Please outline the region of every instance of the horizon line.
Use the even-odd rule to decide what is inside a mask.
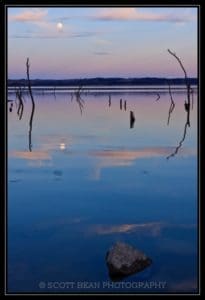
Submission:
[[[94,77],[88,77],[70,78],[34,78],[29,80],[84,80],[101,79],[135,79],[170,79],[186,79],[183,77],[151,77],[147,76],[139,77],[103,77],[98,76]],[[27,78],[9,78],[6,80],[27,80]],[[198,79],[198,76],[194,76],[196,77],[188,77],[188,79]]]

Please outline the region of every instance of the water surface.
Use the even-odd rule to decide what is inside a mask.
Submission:
[[[197,292],[198,277],[197,260],[198,255],[197,250],[197,94],[194,95],[194,106],[190,113],[191,126],[187,128],[186,138],[176,155],[167,159],[175,150],[183,136],[186,119],[184,104],[186,97],[185,91],[173,91],[172,95],[175,102],[175,107],[167,127],[167,121],[170,104],[170,96],[168,92],[160,93],[160,99],[156,101],[158,97],[156,91],[131,92],[113,91],[89,91],[81,95],[85,102],[82,114],[76,101],[69,91],[34,92],[35,110],[31,135],[31,147],[29,147],[29,122],[31,111],[31,99],[25,95],[24,111],[22,119],[18,119],[15,103],[11,113],[8,106],[8,279],[8,292],[39,292],[43,293],[54,292],[64,293],[81,292],[135,292],[185,292],[192,293]],[[131,286],[113,283],[109,276],[105,260],[106,252],[116,241],[126,242],[143,251],[153,260],[152,266],[143,271],[123,279],[121,283],[137,283]],[[135,121],[130,129],[130,111],[134,111]],[[8,98],[15,99],[14,93],[10,93]],[[155,281],[155,286],[144,285]]]

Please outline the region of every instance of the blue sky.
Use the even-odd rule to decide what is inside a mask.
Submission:
[[[167,51],[168,48],[176,53],[182,60],[187,70],[188,76],[197,77],[197,7],[168,7],[164,8],[152,7],[83,7],[76,8],[66,7],[14,7],[8,9],[8,78],[25,78],[25,66],[26,58],[30,57],[31,67],[31,78],[67,78],[104,77],[139,77],[146,76],[169,77],[183,77],[183,73],[174,59]],[[62,23],[62,28],[57,24]]]

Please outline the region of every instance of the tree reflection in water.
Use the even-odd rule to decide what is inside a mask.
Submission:
[[[190,127],[190,116],[191,98],[191,93],[192,95],[192,110],[193,108],[193,89],[192,89],[188,80],[187,72],[186,71],[180,59],[175,53],[168,49],[168,51],[178,62],[180,66],[184,73],[185,79],[186,88],[187,92],[187,98],[185,101],[184,106],[186,114],[186,122],[184,128],[182,139],[180,141],[178,145],[175,149],[173,153],[172,153],[166,158],[168,159],[175,156],[178,152],[182,145],[186,137],[187,131],[187,127]],[[169,91],[171,92],[170,88],[169,86]],[[171,98],[171,94],[170,92],[170,96]],[[169,118],[168,116],[168,120],[169,121]],[[173,111],[174,107],[172,110]],[[168,124],[170,123],[168,122]],[[172,101],[172,98],[171,99]]]
[[[27,70],[27,76],[28,84],[28,88],[31,99],[32,105],[32,109],[30,117],[29,126],[29,150],[31,153],[32,149],[32,134],[33,118],[35,110],[35,104],[32,92],[29,73],[30,66],[29,62],[29,58],[27,58],[26,66]]]
[[[178,145],[175,149],[173,153],[171,153],[168,157],[167,155],[167,159],[168,159],[175,156],[178,152],[180,148],[181,148],[184,141],[186,137],[187,132],[187,128],[188,126],[190,127],[189,115],[190,107],[189,108],[188,107],[189,111],[187,111],[187,118],[184,128],[183,136]]]

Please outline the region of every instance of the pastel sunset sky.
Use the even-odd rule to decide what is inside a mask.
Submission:
[[[183,73],[175,59],[167,52],[168,48],[176,53],[182,60],[190,77],[197,77],[197,7],[88,7],[8,7],[8,78],[26,78],[26,58],[30,57],[31,67],[31,78],[53,79],[103,77],[183,77]]]

